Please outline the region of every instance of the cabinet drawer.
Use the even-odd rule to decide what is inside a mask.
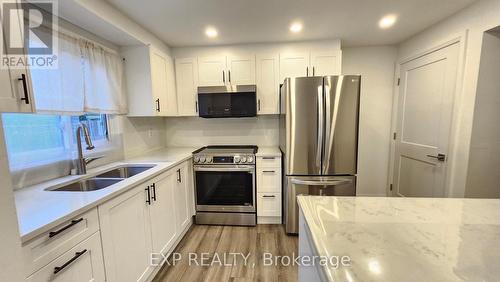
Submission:
[[[266,168],[264,167],[280,168],[281,166],[281,157],[257,157],[257,168]]]
[[[257,216],[259,217],[264,216],[268,216],[277,217],[281,216],[281,193],[258,193],[257,198]]]
[[[99,230],[98,214],[97,207],[87,212],[57,226],[48,232],[41,235],[30,241],[22,247],[22,250],[26,277],[45,266],[50,262],[64,253],[94,233]]]
[[[100,233],[96,231],[96,233],[84,241],[75,246],[26,279],[27,282],[50,281],[70,281],[74,282],[105,281],[104,265],[100,237]]]
[[[277,193],[281,192],[281,172],[279,168],[258,168],[257,171],[257,192],[273,192]]]

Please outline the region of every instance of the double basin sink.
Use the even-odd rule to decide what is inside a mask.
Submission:
[[[82,192],[99,190],[110,186],[122,181],[127,178],[137,175],[150,169],[156,165],[125,165],[104,172],[97,175],[92,178],[80,180],[60,187],[45,189],[48,191],[63,191]]]

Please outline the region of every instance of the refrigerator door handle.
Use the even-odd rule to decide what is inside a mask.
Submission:
[[[317,186],[337,186],[342,185],[349,184],[353,182],[351,179],[346,179],[326,180],[308,180],[304,179],[292,178],[291,180],[292,184],[300,185]]]
[[[316,167],[319,168],[319,173],[321,173],[322,169],[322,162],[323,144],[325,125],[324,126],[325,119],[324,106],[324,102],[323,87],[318,87],[318,109],[317,114],[318,112],[317,135],[317,140],[316,163]]]
[[[333,147],[333,143],[335,135],[336,125],[339,111],[338,109],[340,101],[341,92],[343,81],[343,77],[339,77],[335,86],[331,81],[329,77],[325,77],[324,80],[325,118],[326,119],[325,126],[325,140],[323,152],[323,167],[322,165],[323,174],[328,174],[330,169],[330,164],[332,155]],[[332,106],[332,97],[333,99],[333,109]]]

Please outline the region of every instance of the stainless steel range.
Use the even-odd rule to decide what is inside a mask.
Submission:
[[[237,225],[252,226],[256,225],[256,175],[255,156],[258,148],[255,146],[209,146],[194,152],[193,160],[194,166],[196,209],[196,224]]]

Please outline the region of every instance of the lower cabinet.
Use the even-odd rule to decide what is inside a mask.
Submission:
[[[32,282],[47,281],[59,281],[64,282],[68,281],[77,282],[106,281],[101,248],[100,232],[97,232],[88,238],[75,246],[68,251],[57,258],[27,278],[26,281]]]
[[[107,281],[123,282],[128,281],[148,281],[156,268],[154,264],[159,263],[160,253],[164,255],[169,254],[175,247],[191,223],[191,200],[189,196],[191,192],[189,170],[190,161],[187,161],[103,204],[98,207],[102,238],[103,250]]]
[[[264,157],[258,156],[256,160],[257,176],[257,224],[282,224],[282,195],[281,156],[268,156]]]

